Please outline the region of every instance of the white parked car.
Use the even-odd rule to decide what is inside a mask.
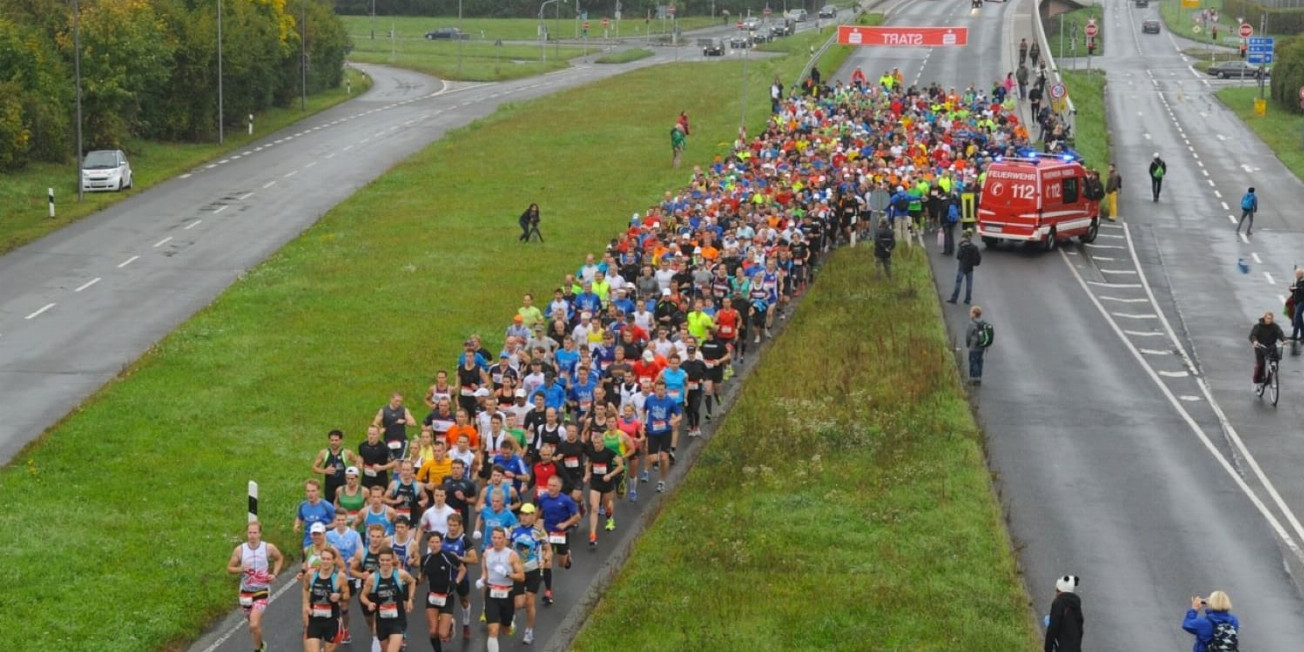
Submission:
[[[805,9],[790,9],[787,17],[797,22],[805,22],[809,16]]]
[[[87,154],[82,163],[82,187],[84,191],[118,191],[132,187],[132,171],[126,156],[121,150],[96,150]]]

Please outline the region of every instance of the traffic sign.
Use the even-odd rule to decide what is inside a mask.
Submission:
[[[601,20],[601,24],[603,28],[608,28],[610,25],[610,19],[605,17]]]
[[[1274,59],[1273,53],[1269,52],[1265,53],[1257,52],[1250,52],[1247,57],[1247,62],[1252,65],[1270,65],[1273,63]]]
[[[962,46],[967,45],[969,32],[967,27],[938,27],[864,26],[838,25],[838,43],[842,45],[905,47]]]
[[[763,14],[766,16],[770,16],[772,12],[769,6],[766,6],[763,10]]]
[[[1085,27],[1084,30],[1085,35],[1089,37],[1094,37],[1098,35],[1099,29],[1097,25],[1093,22],[1088,22]]]
[[[1065,97],[1067,89],[1063,83],[1056,82],[1049,87],[1049,94],[1052,99],[1059,100]]]
[[[742,30],[744,28],[744,24],[741,20],[736,23],[736,26],[738,30]]]
[[[1247,40],[1247,53],[1251,55],[1258,53],[1271,55],[1274,51],[1275,42],[1273,37],[1249,37]]]
[[[1253,26],[1248,23],[1242,23],[1239,27],[1239,35],[1243,38],[1247,38],[1253,35]]]

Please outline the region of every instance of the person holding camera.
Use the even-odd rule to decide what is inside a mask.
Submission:
[[[522,229],[522,233],[518,239],[521,242],[528,243],[532,236],[538,238],[539,242],[544,242],[539,227],[540,216],[539,213],[539,207],[537,203],[532,203],[520,217],[518,221],[519,225]]]
[[[1214,591],[1206,598],[1195,596],[1191,598],[1191,606],[1188,610],[1183,621],[1182,628],[1196,637],[1192,652],[1234,652],[1238,651],[1239,623],[1237,617],[1230,612],[1232,605],[1228,595],[1222,591]]]

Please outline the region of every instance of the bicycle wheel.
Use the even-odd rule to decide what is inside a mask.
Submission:
[[[1278,403],[1279,391],[1279,374],[1277,365],[1274,363],[1270,368],[1270,375],[1268,379],[1268,389],[1271,402],[1275,407]]]

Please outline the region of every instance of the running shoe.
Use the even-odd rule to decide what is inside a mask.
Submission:
[[[650,482],[649,481],[649,472],[647,471],[643,471],[640,477],[640,481],[644,483]]]
[[[546,589],[543,598],[543,604],[546,606],[551,606],[554,602],[551,589]],[[530,632],[526,632],[528,637],[532,631],[531,629]]]
[[[595,547],[597,542],[597,535],[595,534],[591,534],[589,538],[589,544],[591,547]]]
[[[606,514],[605,506],[600,506],[598,510],[598,514],[600,518],[605,516]]]
[[[341,642],[343,644],[352,644],[351,632],[347,629]]]
[[[471,630],[469,625],[464,625],[462,629],[463,639],[466,640],[470,640],[472,635],[471,634]]]
[[[629,502],[633,503],[637,503],[637,491],[631,490],[628,495]]]
[[[484,623],[488,622],[487,621],[486,614],[483,610],[480,615],[479,622]]]
[[[606,519],[605,529],[608,531],[614,531],[615,527],[614,517]]]
[[[665,482],[662,481],[657,483],[657,492],[660,493],[664,492],[665,488]]]
[[[669,462],[673,466],[676,462],[676,451],[672,450],[668,453]]]
[[[534,633],[532,629],[526,629],[523,638],[523,644],[532,644],[534,640]]]
[[[570,555],[568,554],[565,559],[563,566],[564,569],[570,569],[572,565],[572,561]]]

